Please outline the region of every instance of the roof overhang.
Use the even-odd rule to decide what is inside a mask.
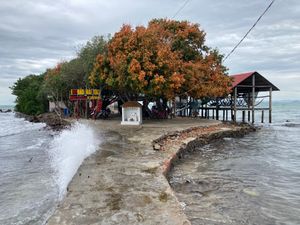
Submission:
[[[143,106],[141,104],[135,101],[127,101],[129,102],[125,102],[122,106],[123,108],[127,108],[132,107],[130,108],[134,107],[138,107],[140,108]]]
[[[272,91],[279,91],[279,88],[278,88],[264,77],[260,74],[257,72],[256,71],[252,72],[245,73],[232,75],[229,76],[233,78],[232,88],[231,86],[232,91],[236,86],[239,93],[247,93],[252,92],[252,84],[253,76],[255,76],[255,92],[260,92],[269,91],[271,87],[272,89]]]

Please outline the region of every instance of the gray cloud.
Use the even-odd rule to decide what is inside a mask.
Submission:
[[[133,25],[146,25],[151,18],[160,18],[171,17],[183,3],[183,0],[151,0],[124,0],[120,1],[114,0],[107,1],[93,0],[42,0],[38,1],[32,0],[11,0],[9,1],[1,1],[0,8],[0,104],[12,103],[14,98],[10,94],[9,88],[18,78],[33,73],[40,73],[53,66],[60,61],[69,59],[75,56],[77,46],[85,42],[93,36],[99,34],[112,34],[117,31],[123,23],[129,23]],[[299,97],[300,71],[300,3],[296,0],[276,0],[273,6],[236,51],[224,64],[229,67],[231,73],[236,73],[255,70],[260,72],[283,90],[277,95],[278,99],[283,98]],[[227,54],[241,38],[271,1],[254,0],[250,1],[228,0],[191,0],[187,5],[178,15],[175,19],[186,20],[200,24],[207,34],[207,45],[218,48],[222,54]]]

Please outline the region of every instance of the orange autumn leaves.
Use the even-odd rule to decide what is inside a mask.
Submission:
[[[230,79],[224,74],[226,68],[221,65],[221,58],[216,51],[212,51],[204,45],[205,37],[205,33],[199,29],[199,25],[190,23],[186,21],[176,21],[164,19],[156,19],[149,22],[148,27],[140,26],[133,28],[129,25],[123,25],[120,31],[115,34],[109,43],[107,53],[98,55],[92,72],[89,78],[92,85],[98,81],[102,84],[121,93],[125,93],[129,96],[135,96],[141,94],[151,97],[161,97],[169,99],[179,95],[187,94],[193,97],[199,98],[204,97],[222,96],[228,92],[230,83]]]
[[[59,76],[61,71],[62,65],[64,63],[59,63],[52,69],[47,69],[45,79],[48,80],[54,77]]]

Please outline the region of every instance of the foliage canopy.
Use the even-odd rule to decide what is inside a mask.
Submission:
[[[228,93],[231,79],[226,75],[226,69],[221,63],[222,57],[216,50],[212,50],[205,45],[205,33],[200,28],[198,24],[190,23],[186,21],[178,21],[163,19],[155,19],[150,21],[147,27],[141,26],[133,28],[129,25],[123,25],[120,31],[116,33],[108,44],[107,51],[98,55],[92,72],[89,78],[92,85],[95,84],[97,79],[108,88],[118,92],[129,100],[136,99],[139,94],[151,98],[158,98],[171,99],[179,95],[188,95],[195,98],[210,97],[219,97]]]
[[[177,21],[165,19],[154,19],[149,22],[147,26],[138,26],[134,28],[129,25],[123,25],[119,31],[109,40],[101,36],[96,36],[86,43],[77,53],[77,57],[67,62],[58,63],[54,68],[47,69],[45,73],[38,75],[30,75],[17,81],[12,88],[13,94],[17,96],[16,103],[16,110],[28,114],[36,114],[44,112],[47,108],[47,96],[52,96],[56,101],[62,100],[68,105],[69,89],[76,88],[94,87],[111,90],[107,93],[115,93],[123,100],[135,100],[142,97],[148,100],[156,100],[161,99],[165,102],[177,96],[190,96],[195,98],[216,97],[221,97],[227,94],[232,81],[226,74],[227,69],[222,64],[222,57],[217,50],[212,49],[205,45],[205,32],[201,30],[199,25],[184,21]]]
[[[47,107],[47,103],[46,98],[41,91],[41,86],[44,80],[44,75],[30,75],[26,77],[18,80],[11,88],[12,90],[12,94],[16,95],[17,96],[16,103],[17,103],[15,107],[18,112],[20,112],[24,113],[28,115],[34,115],[39,114],[45,112],[45,111]]]
[[[16,110],[25,114],[34,115],[42,113],[47,111],[48,102],[47,97],[51,96],[54,101],[63,101],[68,105],[69,90],[73,88],[83,88],[88,87],[88,75],[90,74],[97,55],[102,54],[106,47],[107,43],[103,36],[96,36],[86,43],[79,51],[77,57],[67,62],[58,63],[55,67],[47,69],[42,75],[29,75],[24,78],[20,79],[11,87],[12,93],[17,96],[16,101]]]

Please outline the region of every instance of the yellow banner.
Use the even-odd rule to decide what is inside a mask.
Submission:
[[[86,95],[92,95],[92,89],[86,89],[85,92]]]
[[[77,95],[85,95],[85,90],[83,89],[78,89],[77,91]]]
[[[96,96],[96,97],[100,95],[100,89],[71,89],[70,91],[70,95],[75,96]],[[98,99],[97,97],[96,99]]]
[[[92,89],[93,91],[93,95],[100,95],[100,89]]]

